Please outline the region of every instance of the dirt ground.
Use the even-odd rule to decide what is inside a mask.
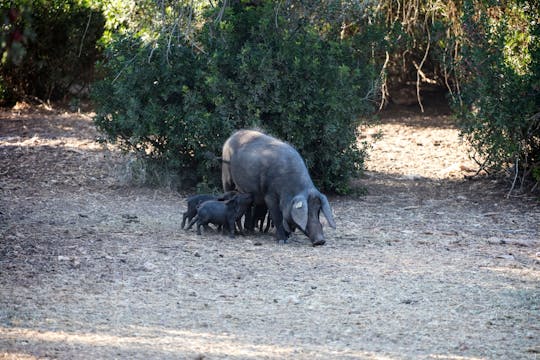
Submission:
[[[377,126],[362,130],[368,140],[380,130],[385,136],[373,145],[366,175],[356,182],[367,189],[367,196],[330,197],[338,229],[325,228],[327,245],[313,248],[304,235],[294,234],[289,244],[277,245],[270,234],[238,235],[234,240],[216,233],[200,235],[179,229],[186,196],[169,190],[137,187],[125,182],[126,160],[115,148],[98,145],[90,114],[20,108],[0,111],[0,359],[151,359],[463,359],[540,359],[540,204],[528,196],[506,198],[506,188],[490,180],[464,180],[464,176],[474,174],[475,164],[469,160],[450,116],[402,111],[388,112]]]

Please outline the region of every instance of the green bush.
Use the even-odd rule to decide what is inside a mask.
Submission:
[[[377,89],[377,64],[370,54],[373,46],[382,38],[365,29],[346,39],[338,39],[330,33],[322,33],[299,14],[292,15],[294,8],[281,9],[270,1],[261,1],[255,6],[236,1],[228,8],[208,10],[203,16],[202,24],[189,41],[170,32],[156,34],[156,42],[146,42],[137,36],[119,37],[111,43],[106,60],[101,69],[106,77],[95,86],[94,98],[97,105],[96,125],[112,140],[119,140],[125,150],[136,150],[142,157],[178,170],[181,186],[189,186],[199,182],[220,183],[219,170],[208,160],[207,153],[219,154],[224,140],[237,128],[258,127],[293,144],[304,157],[315,181],[321,188],[342,193],[348,191],[349,181],[362,169],[365,152],[357,143],[357,131],[361,116],[371,112],[371,101]],[[353,47],[355,42],[367,47],[365,52]]]
[[[74,91],[74,86],[79,90],[92,80],[94,62],[100,55],[100,51],[96,45],[103,33],[105,21],[101,11],[91,8],[85,1],[69,0],[40,0],[36,1],[18,0],[12,2],[7,14],[16,14],[4,18],[4,26],[9,26],[13,34],[17,34],[18,42],[8,41],[2,49],[3,55],[0,71],[0,101],[10,102],[30,96],[45,100],[58,100],[68,94],[69,90]]]
[[[177,186],[192,186],[197,182],[208,176],[212,168],[206,153],[218,154],[227,135],[234,128],[210,112],[212,106],[205,94],[205,62],[186,44],[178,44],[168,49],[165,41],[161,40],[152,48],[137,37],[122,38],[112,42],[107,54],[108,61],[98,69],[106,74],[103,79],[94,85],[93,96],[98,110],[95,120],[96,125],[108,135],[109,140],[116,141],[125,151],[134,151],[142,160],[150,162],[153,169],[162,168],[166,173],[176,172],[178,177]],[[172,180],[153,177],[155,183],[161,184]]]
[[[503,7],[483,3],[468,1],[464,5],[462,50],[460,56],[460,96],[454,104],[460,118],[463,135],[470,143],[474,149],[476,158],[488,172],[507,169],[511,166],[514,178],[523,182],[535,176],[537,182],[540,165],[540,53],[540,13],[538,8],[533,6],[533,2],[523,1],[513,1]]]
[[[284,16],[277,16],[272,2],[262,6],[241,8],[235,13],[233,8],[227,22],[221,25],[218,36],[206,38],[205,45],[211,55],[211,64],[216,75],[211,88],[217,111],[241,126],[256,125],[270,133],[295,145],[306,160],[316,183],[323,188],[343,192],[348,191],[349,180],[357,175],[363,165],[364,151],[357,146],[357,129],[361,122],[360,116],[368,114],[372,110],[370,100],[376,90],[377,75],[369,57],[362,57],[354,52],[353,41],[361,42],[359,36],[340,41],[329,36],[323,38],[313,27],[302,24],[303,18],[289,23]],[[211,29],[206,29],[207,33],[215,29],[210,25]],[[373,42],[365,42],[367,48]]]

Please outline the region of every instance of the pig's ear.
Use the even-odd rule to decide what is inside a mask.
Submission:
[[[298,225],[301,230],[305,232],[306,230],[308,219],[308,207],[307,200],[303,195],[298,195],[292,199],[290,204],[291,208],[290,213],[294,223]]]
[[[336,225],[332,214],[332,210],[330,206],[326,196],[322,194],[319,194],[319,195],[321,201],[321,205],[322,211],[327,220],[329,225],[334,229],[336,228]]]

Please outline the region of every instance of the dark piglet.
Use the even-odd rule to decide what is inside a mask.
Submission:
[[[251,206],[253,199],[250,194],[237,194],[232,199],[224,201],[212,200],[203,202],[197,209],[197,216],[192,219],[188,226],[188,230],[196,221],[197,225],[197,234],[201,235],[200,227],[204,225],[205,229],[209,223],[223,227],[223,231],[227,230],[231,238],[234,238],[235,222],[241,218],[245,213],[247,209]]]
[[[187,199],[187,211],[183,213],[183,217],[181,227],[183,230],[187,221],[189,224],[193,218],[197,215],[197,207],[202,203],[206,201],[213,200],[217,200],[216,196],[208,194],[201,194],[192,196]]]
[[[260,232],[268,232],[269,229],[271,224],[271,218],[267,208],[266,205],[255,205],[253,208],[253,218],[255,227],[259,226],[258,227]],[[265,228],[264,225],[266,219],[266,226]],[[264,230],[263,229],[264,226]]]
[[[255,228],[258,228],[260,232],[268,232],[271,224],[271,219],[269,215],[268,208],[263,204],[261,205],[255,205],[247,211],[250,212],[250,216],[246,216],[245,226],[244,226],[246,230],[253,232]],[[266,219],[266,227],[264,225]]]
[[[231,198],[238,193],[234,191],[230,191],[218,196],[207,194],[202,194],[190,196],[187,200],[187,211],[183,213],[183,217],[181,227],[183,230],[187,221],[188,225],[197,214],[197,207],[201,204],[206,201],[213,200],[217,200],[222,201],[231,199]]]

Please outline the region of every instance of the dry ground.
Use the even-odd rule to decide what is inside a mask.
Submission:
[[[369,137],[380,129],[386,135],[374,145],[366,176],[357,181],[369,191],[365,197],[330,197],[338,227],[327,231],[327,245],[313,249],[305,236],[295,235],[289,244],[278,246],[270,235],[239,236],[233,240],[215,233],[198,236],[178,228],[185,208],[184,196],[171,191],[136,187],[123,183],[118,174],[126,162],[118,152],[97,145],[90,115],[21,109],[0,111],[0,359],[74,359],[118,358],[225,359],[535,359],[540,357],[540,206],[526,197],[505,199],[505,190],[490,180],[467,181],[462,178],[475,166],[469,160],[448,115],[419,115],[412,112],[388,113],[378,126],[363,132]]]

